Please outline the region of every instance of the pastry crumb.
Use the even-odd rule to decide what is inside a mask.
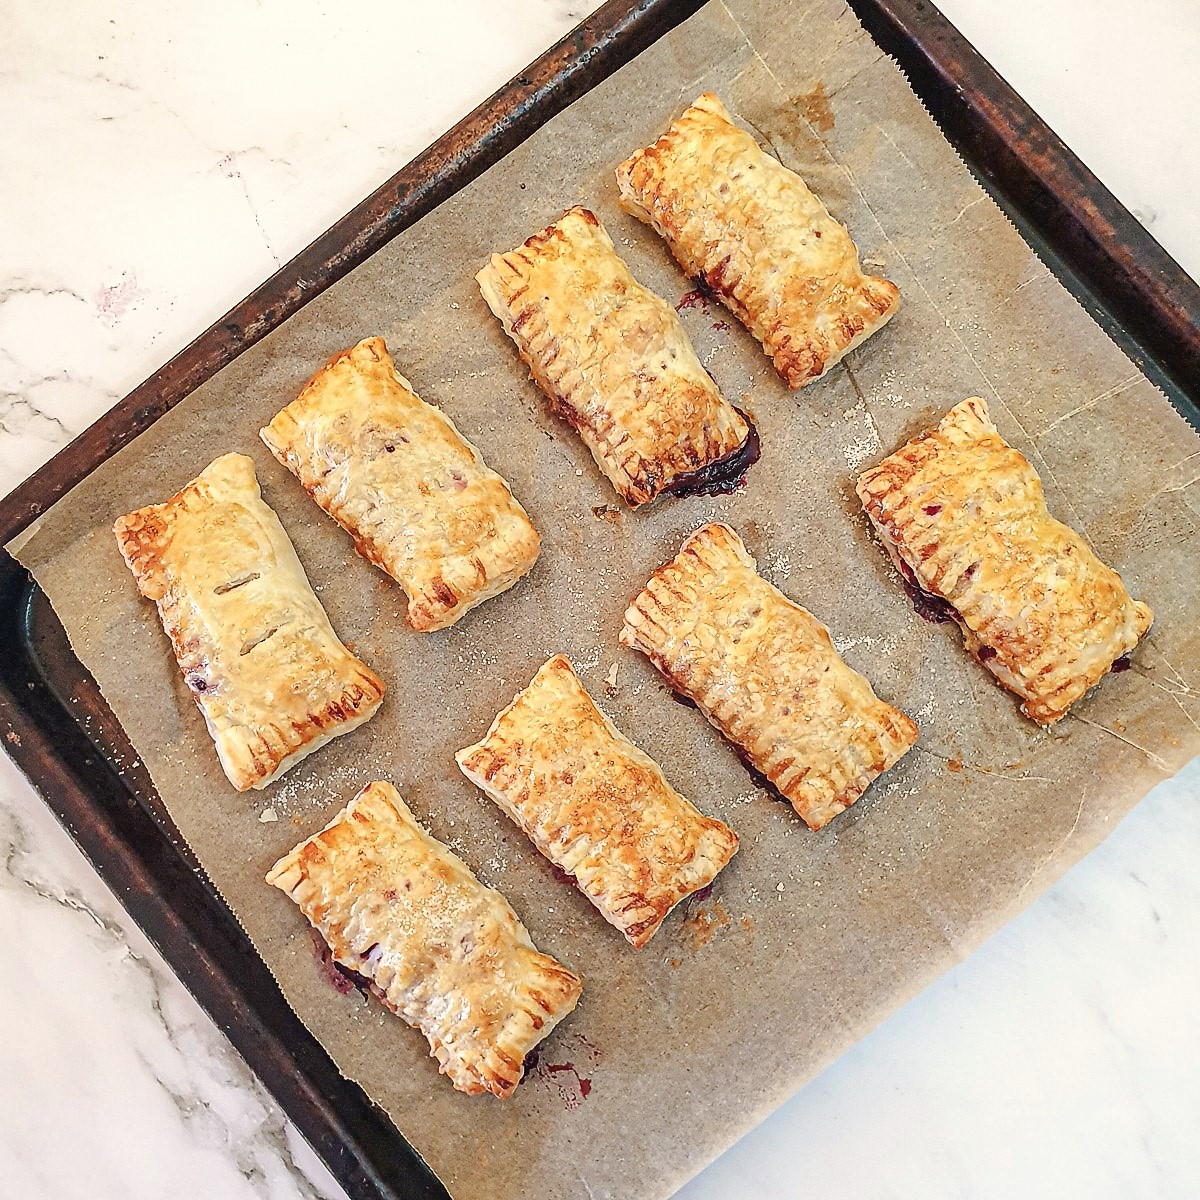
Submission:
[[[278,821],[278,815],[273,807],[268,807],[261,812],[259,818],[260,823],[272,823]]]
[[[776,551],[764,564],[767,572],[774,577],[785,579],[789,578],[792,570],[792,561],[789,555],[781,551]]]
[[[727,801],[727,806],[731,808],[742,806],[758,798],[763,793],[757,789],[751,789],[740,794]]]

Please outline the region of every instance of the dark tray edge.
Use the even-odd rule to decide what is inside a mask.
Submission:
[[[1093,173],[936,8],[925,0],[848,0],[875,43],[899,62],[912,86],[977,179],[1004,210],[1026,240],[1108,334],[1196,429],[1200,429],[1200,287]]]
[[[47,684],[29,648],[29,606],[39,599],[47,610],[40,623],[57,622],[31,576],[4,551],[0,550],[0,727],[6,749],[104,881],[187,988],[277,1100],[353,1200],[446,1200],[447,1194],[419,1156],[357,1085],[347,1080],[288,1005],[274,979],[229,909],[133,795],[126,782]],[[104,704],[98,689],[80,663],[70,690],[80,701]]]
[[[1200,288],[1152,236],[928,0],[848,0],[861,22],[880,47],[896,59],[935,120],[976,176],[1036,250],[1107,332],[1195,426],[1200,429]],[[704,0],[609,0],[600,9],[382,185],[0,501],[0,546],[6,543],[79,481],[230,361],[503,156],[570,103],[704,4]]]
[[[0,502],[0,545],[4,545],[66,492],[204,382],[405,229],[455,193],[531,135],[538,128],[703,5],[704,0],[610,0],[428,147],[102,416]]]

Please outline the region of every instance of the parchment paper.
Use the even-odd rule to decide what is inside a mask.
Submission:
[[[1048,272],[970,176],[905,83],[841,3],[738,0],[709,6],[540,131],[518,150],[232,364],[61,500],[19,548],[148,767],[174,819],[306,1022],[342,1068],[382,1106],[459,1199],[664,1197],[909,997],[967,953],[1097,843],[1150,787],[1199,751],[1197,469],[1200,441]],[[868,263],[900,284],[904,304],[895,320],[820,384],[790,395],[752,339],[719,308],[684,304],[682,318],[723,391],[757,418],[765,450],[741,494],[624,510],[576,437],[552,418],[472,279],[490,251],[510,248],[578,201],[595,207],[640,280],[672,299],[691,290],[655,235],[617,210],[612,169],[705,88],[712,88],[847,221]],[[438,1075],[421,1036],[356,994],[341,996],[317,971],[301,914],[262,878],[274,860],[374,777],[394,780],[420,818],[514,904],[539,946],[583,973],[585,995],[510,1103],[460,1096]],[[962,650],[957,632],[916,618],[852,496],[853,476],[969,394],[985,396],[1001,429],[1040,469],[1053,511],[1084,532],[1157,616],[1129,671],[1110,677],[1056,729],[1041,732]],[[383,711],[363,729],[323,749],[265,794],[237,795],[227,784],[150,605],[139,600],[109,530],[115,515],[167,496],[229,449],[254,455],[266,499],[279,513],[335,625],[390,685]],[[920,746],[822,834],[809,833],[785,804],[757,790],[730,749],[696,712],[675,703],[645,660],[616,644],[624,604],[690,531],[714,517],[739,529],[767,576],[829,624],[848,661],[921,724]],[[424,398],[440,403],[512,485],[546,539],[533,576],[444,633],[421,635],[406,627],[402,592],[366,562],[259,443],[257,432],[331,353],[379,332]],[[738,830],[743,847],[707,900],[673,916],[647,949],[635,953],[458,772],[452,759],[556,650],[569,653],[598,701],[691,800]]]

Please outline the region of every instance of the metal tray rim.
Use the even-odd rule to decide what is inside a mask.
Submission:
[[[35,632],[54,622],[32,579],[0,550],[0,732],[7,750],[168,962],[280,1102],[353,1199],[446,1196],[445,1191],[383,1114],[336,1067],[295,1016],[231,913],[150,814],[62,701],[35,649]],[[932,5],[922,0],[850,0],[875,42],[895,57],[949,139],[1041,256],[1193,424],[1200,428],[1200,289]],[[611,0],[322,235],[0,503],[0,544],[10,539],[99,464],[233,358],[504,154],[570,102],[700,7],[701,0]],[[99,692],[81,668],[74,686]]]

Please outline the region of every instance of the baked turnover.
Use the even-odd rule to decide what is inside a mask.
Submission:
[[[629,505],[645,504],[664,492],[729,491],[757,455],[757,442],[746,419],[726,401],[697,357],[673,307],[637,282],[594,213],[576,206],[557,221],[508,254],[495,254],[476,277],[485,300],[513,341],[554,410],[575,428],[604,474]]]
[[[358,553],[390,574],[407,593],[409,623],[421,632],[445,628],[481,602],[508,589],[531,569],[539,553],[540,537],[507,485],[441,410],[422,401],[394,365],[382,338],[372,337],[333,357],[260,434],[267,447],[299,480],[318,505],[353,536]]]
[[[155,601],[185,680],[205,718],[227,777],[239,791],[267,786],[319,746],[367,721],[379,707],[385,691],[382,681],[339,642],[276,515],[261,498],[251,458],[230,453],[219,458],[170,500],[119,517],[114,526],[117,542],[143,596]]]
[[[554,959],[537,951],[503,894],[482,885],[462,861],[422,829],[392,785],[372,781],[324,828],[277,862],[265,879],[289,895],[328,945],[335,961],[364,977],[384,1006],[425,1035],[444,1075],[463,1093],[510,1097],[522,1077],[525,1057],[576,1005],[582,990],[580,979]]]
[[[811,829],[820,829],[857,799],[872,781],[893,765],[918,739],[917,725],[904,714],[876,697],[868,681],[845,664],[837,653],[823,624],[760,576],[740,537],[725,524],[708,524],[692,535],[673,560],[657,570],[626,610],[620,641],[645,653],[676,692],[691,700],[785,798]]]
[[[845,227],[832,218],[801,178],[759,147],[755,139],[736,125],[716,94],[703,93],[653,145],[639,151],[616,169],[621,205],[664,237],[683,270],[713,292],[758,339],[789,386],[795,390],[824,375],[844,355],[884,325],[896,313],[900,294],[892,282],[863,274],[856,247]]]
[[[862,474],[856,488],[865,510],[922,614],[959,623],[967,649],[1007,688],[1022,698],[1021,711],[1041,725],[1055,722],[1135,646],[1154,620],[1150,606],[1132,599],[1118,574],[1100,561],[1082,537],[1049,515],[1038,473],[998,432],[983,399],[969,398],[951,409],[938,425]]]
[[[737,835],[720,821],[704,816],[669,785],[657,763],[625,738],[594,704],[566,657],[560,654],[547,661],[529,684],[495,719],[483,740],[456,755],[461,770],[519,825],[543,855],[571,877],[604,917],[636,948],[648,943],[672,908],[687,896],[710,883],[738,850]]]

